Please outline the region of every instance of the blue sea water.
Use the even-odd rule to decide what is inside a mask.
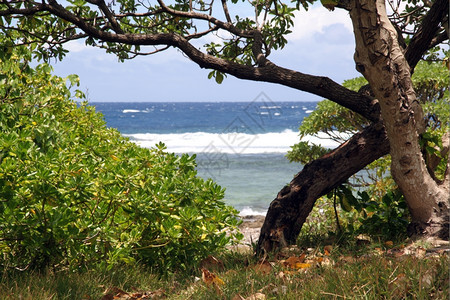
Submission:
[[[261,94],[254,102],[192,102],[188,103],[178,102],[165,103],[145,102],[132,103],[128,102],[115,103],[99,102],[90,104],[103,114],[108,126],[116,128],[124,135],[143,147],[151,147],[160,142],[165,143],[169,152],[197,154],[198,176],[212,179],[226,189],[225,202],[239,210],[243,215],[256,214],[265,214],[270,203],[276,196],[279,190],[292,179],[295,174],[301,170],[302,166],[295,163],[289,163],[285,155],[292,145],[299,141],[298,128],[304,117],[314,110],[317,102],[288,102],[274,103]],[[327,141],[322,140],[321,143],[327,145]]]

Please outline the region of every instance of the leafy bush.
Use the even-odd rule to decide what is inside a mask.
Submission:
[[[168,268],[187,268],[200,259],[225,247],[229,243],[239,239],[237,211],[221,202],[225,190],[213,182],[197,177],[195,156],[166,153],[163,143],[152,149],[141,148],[120,135],[118,130],[107,128],[102,116],[85,103],[79,105],[71,99],[71,87],[78,84],[78,78],[72,75],[65,79],[51,75],[51,67],[45,63],[31,69],[23,58],[30,54],[22,49],[5,52],[0,55],[0,263],[10,267],[24,268],[65,267],[76,268],[95,264],[110,265],[142,260],[164,273]],[[81,91],[75,91],[76,96],[83,97]]]
[[[382,236],[387,239],[393,239],[406,235],[406,228],[410,221],[410,217],[406,202],[402,194],[398,189],[393,182],[383,182],[385,190],[382,195],[377,191],[378,187],[371,187],[365,190],[355,192],[351,186],[343,184],[333,191],[339,200],[342,210],[347,213],[345,223],[345,227],[349,233],[359,233],[368,234],[374,236]],[[330,199],[333,195],[326,196]]]

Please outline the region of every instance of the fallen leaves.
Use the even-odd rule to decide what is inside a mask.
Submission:
[[[211,270],[223,270],[224,266],[224,264],[222,261],[211,255],[201,261],[200,264],[201,268],[203,268]]]
[[[399,273],[394,279],[389,282],[388,287],[388,288],[395,297],[401,298],[403,294],[404,295],[408,293],[407,292],[409,288],[409,284],[407,276],[403,273]]]
[[[339,271],[339,278],[350,278],[354,267],[359,270],[360,266],[382,270],[392,270],[384,276],[387,292],[396,299],[416,292],[415,284],[432,291],[433,295],[445,294],[444,290],[432,290],[438,277],[433,269],[423,271],[419,273],[411,274],[402,266],[404,258],[406,263],[416,262],[416,258],[430,258],[430,253],[420,246],[412,246],[396,245],[392,242],[383,242],[373,243],[362,252],[347,252],[345,248],[335,245],[326,245],[322,247],[301,249],[297,247],[291,247],[284,249],[272,257],[257,261],[247,258],[242,260],[243,268],[227,270],[222,261],[212,256],[208,257],[201,262],[201,274],[184,292],[187,298],[196,299],[199,293],[203,299],[213,298],[239,300],[261,300],[288,297],[296,295],[299,282],[315,280],[322,283],[328,280],[337,280],[326,274],[333,274]],[[138,299],[158,299],[166,297],[163,292],[161,297],[155,296],[155,292],[140,293],[136,292],[130,293],[118,289],[107,292],[102,300],[117,299],[121,300]],[[367,284],[355,287],[355,294],[368,292],[371,287]],[[335,291],[323,289],[316,292],[329,296],[341,297]],[[443,249],[434,255],[442,255]],[[366,274],[370,279],[372,274],[377,272]]]
[[[101,300],[139,300],[158,299],[162,299],[166,298],[164,290],[160,289],[155,291],[137,291],[129,293],[119,288],[115,287],[110,288],[106,289],[102,296]]]
[[[302,266],[305,260],[306,255],[304,252],[302,255],[298,256],[292,256],[287,259],[281,263],[284,265],[284,266],[289,268],[294,269],[302,268]]]
[[[393,247],[394,244],[393,241],[386,241],[384,244],[385,246],[390,248]]]
[[[272,273],[273,268],[270,262],[264,260],[256,264],[253,268],[253,269],[256,273],[260,273],[264,275],[268,275],[268,274]]]
[[[248,296],[250,297],[245,298],[239,294],[235,295],[232,299],[233,300],[265,300],[266,298],[265,294],[259,293],[255,293],[255,294]]]
[[[324,246],[324,255],[329,256],[331,253],[333,249],[333,246],[331,245],[328,245]]]
[[[208,286],[213,285],[218,285],[216,286],[224,285],[224,281],[218,277],[218,276],[204,268],[201,269],[202,273],[202,279],[204,283]]]
[[[265,294],[260,293],[256,293],[244,299],[247,300],[265,300],[266,298]]]
[[[311,268],[315,266],[332,266],[333,264],[332,260],[329,257],[333,248],[331,245],[326,245],[324,249],[323,253],[318,252],[314,252],[309,254],[305,253],[305,252],[300,255],[293,255],[284,260],[279,261],[286,270],[287,268],[286,274],[293,274],[292,270],[296,270],[298,271],[305,270]]]
[[[337,244],[310,248],[289,247],[272,256],[256,261],[249,257],[240,258],[240,267],[228,270],[223,260],[211,256],[201,261],[197,276],[189,285],[181,291],[176,291],[177,295],[187,299],[223,299],[242,300],[289,299],[303,299],[296,297],[306,281],[319,297],[334,298],[344,297],[348,294],[360,296],[373,293],[374,287],[381,283],[383,289],[389,297],[398,299],[416,295],[418,291],[427,290],[428,295],[438,298],[442,298],[449,293],[443,288],[435,288],[436,285],[441,286],[443,281],[441,271],[436,267],[422,268],[417,266],[421,258],[440,265],[442,257],[448,250],[440,248],[432,252],[423,248],[424,244],[416,245],[400,245],[389,242],[380,241],[372,244],[361,251],[353,252]],[[134,290],[130,291],[117,288],[111,288],[106,290],[101,300],[136,300],[170,298],[171,288],[165,287],[166,293],[162,290],[147,292]],[[364,284],[352,283],[354,270],[363,278]],[[342,285],[342,290],[336,291],[333,287]],[[410,265],[416,267],[416,271],[410,272]],[[326,283],[330,281],[334,281],[331,288]]]
[[[213,287],[218,295],[222,295],[222,292],[220,286],[224,285],[225,284],[223,280],[213,273],[208,270],[204,268],[201,268],[202,274],[202,279],[205,284],[209,287]]]

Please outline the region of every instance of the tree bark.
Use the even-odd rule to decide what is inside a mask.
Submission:
[[[384,0],[371,1],[363,0],[355,0],[350,13],[354,28],[356,42],[355,61],[358,69],[369,82],[376,97],[380,103],[382,117],[390,143],[390,153],[392,158],[391,173],[406,199],[412,218],[412,233],[432,235],[448,238],[449,207],[449,193],[448,180],[444,180],[445,184],[436,182],[429,173],[419,145],[419,135],[424,131],[422,112],[412,84],[410,68],[401,48],[398,43],[397,32],[387,17]]]
[[[344,182],[351,176],[375,160],[389,153],[389,144],[382,123],[373,124],[354,136],[330,153],[304,166],[303,170],[296,175],[289,185],[283,188],[272,202],[270,206],[258,240],[257,253],[259,255],[287,245],[295,243],[302,226],[318,198],[328,193],[335,187]]]

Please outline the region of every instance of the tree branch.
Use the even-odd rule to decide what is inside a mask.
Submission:
[[[436,0],[433,4],[429,11],[424,18],[419,29],[417,31],[412,38],[406,50],[405,56],[410,66],[412,71],[416,65],[420,60],[425,52],[430,49],[430,45],[432,45],[432,41],[436,36],[440,29],[440,25],[449,13],[449,0]]]
[[[270,205],[259,237],[257,249],[259,256],[264,252],[269,252],[276,248],[280,248],[295,242],[305,221],[319,197],[326,194],[371,162],[389,153],[389,145],[384,128],[381,123],[375,123],[354,135],[347,141],[331,152],[305,165],[302,171],[297,174],[288,186],[284,187]]]
[[[447,32],[444,31],[439,34],[432,39],[429,46],[427,47],[430,49],[440,44],[449,39]]]
[[[248,31],[239,29],[234,26],[229,22],[227,23],[223,22],[208,14],[203,14],[195,12],[189,12],[179,11],[171,8],[167,6],[162,0],[157,0],[163,10],[172,15],[189,18],[203,20],[210,22],[214,24],[220,28],[238,36],[250,38],[253,36],[253,31]]]
[[[100,9],[105,15],[111,24],[112,27],[116,33],[124,33],[119,24],[112,13],[109,9],[104,1],[105,0],[87,0],[89,3],[97,5]]]
[[[223,9],[226,19],[228,23],[232,23],[232,22],[229,12],[227,5],[227,0],[221,0]]]
[[[0,11],[0,14],[19,14],[25,13],[30,14],[44,11],[48,11],[58,17],[75,25],[91,37],[104,41],[131,45],[152,46],[170,46],[177,47],[202,68],[214,69],[242,79],[275,83],[311,93],[328,99],[335,102],[360,114],[371,121],[378,121],[380,114],[379,105],[372,97],[352,91],[326,77],[310,75],[280,67],[267,60],[261,52],[261,47],[256,39],[257,48],[253,49],[258,56],[261,66],[255,67],[241,64],[206,54],[191,44],[187,39],[176,33],[135,34],[127,33],[122,34],[111,32],[103,31],[88,23],[83,19],[67,10],[55,1],[51,0],[48,4],[38,4],[33,10],[25,9],[9,9],[7,13]],[[231,25],[220,22],[208,15],[189,12],[179,12],[163,7],[177,16],[203,18],[215,23],[218,27],[226,29]],[[240,32],[236,33],[248,36],[249,32]],[[251,36],[255,36],[256,31],[252,31]]]

